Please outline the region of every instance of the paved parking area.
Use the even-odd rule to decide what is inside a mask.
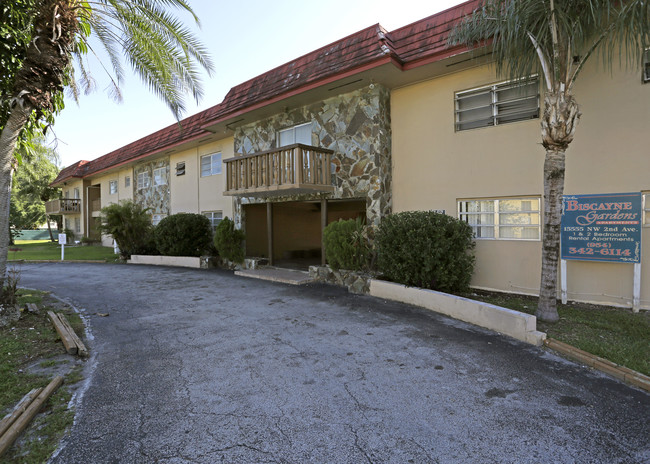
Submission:
[[[77,419],[54,463],[529,463],[650,463],[650,395],[534,347],[417,308],[348,293],[336,287],[311,284],[299,287],[244,278],[225,271],[209,271],[143,266],[52,263],[22,265],[21,285],[50,291],[72,303],[85,314],[92,332],[87,389],[77,401]]]

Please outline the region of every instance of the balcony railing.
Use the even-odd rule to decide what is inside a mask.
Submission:
[[[332,150],[325,149],[301,144],[295,144],[276,149],[232,158],[224,161],[226,170],[226,189],[223,195],[246,196],[262,196],[317,192],[330,192],[334,190],[332,183],[331,164]]]
[[[45,204],[47,214],[66,214],[81,213],[81,199],[58,199],[47,201]]]

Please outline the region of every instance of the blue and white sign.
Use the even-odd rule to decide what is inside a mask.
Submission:
[[[638,192],[632,193],[581,195],[564,195],[563,200],[563,207],[561,223],[561,259],[616,262],[641,263],[642,194]]]

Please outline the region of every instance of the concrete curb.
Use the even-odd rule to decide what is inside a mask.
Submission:
[[[386,281],[371,279],[370,284],[370,295],[380,298],[397,301],[422,307],[472,324],[486,328],[536,346],[541,346],[547,334],[536,330],[536,317],[528,314],[486,303],[431,290],[407,286]]]
[[[644,375],[623,366],[620,366],[608,360],[599,357],[557,340],[551,338],[547,338],[543,341],[545,346],[571,359],[598,370],[626,383],[650,392],[650,377]]]

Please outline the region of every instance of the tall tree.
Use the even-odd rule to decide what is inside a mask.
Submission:
[[[544,220],[542,242],[542,266],[537,317],[542,320],[553,322],[558,320],[557,305],[557,278],[559,257],[561,212],[565,173],[565,154],[574,137],[581,113],[574,92],[574,86],[587,61],[600,56],[606,69],[622,63],[639,67],[644,49],[650,45],[649,28],[650,2],[642,0],[485,0],[473,13],[462,20],[450,34],[449,44],[465,44],[471,47],[486,45],[491,48],[497,74],[511,78],[527,78],[536,72],[542,75],[545,88],[541,121],[542,144],[546,151],[543,176],[544,194]]]
[[[44,140],[41,138],[33,141],[33,150],[21,150],[21,161],[16,170],[12,183],[12,197],[10,211],[10,224],[16,229],[33,229],[46,222],[46,214],[44,202],[59,196],[59,189],[49,185],[55,179],[59,171],[58,165],[58,156],[56,152],[44,144]]]
[[[22,133],[30,122],[51,114],[62,108],[63,89],[68,84],[76,92],[72,62],[76,57],[82,86],[89,88],[92,81],[83,60],[86,53],[94,52],[89,40],[92,33],[107,54],[113,71],[112,81],[116,96],[124,76],[122,58],[126,61],[156,95],[165,101],[177,118],[184,110],[184,95],[189,91],[197,101],[202,95],[197,65],[211,71],[212,65],[204,49],[191,32],[168,10],[174,8],[191,14],[198,24],[198,19],[185,0],[97,0],[93,2],[82,0],[15,0],[10,6],[2,6],[3,18],[15,18],[6,40],[12,46],[8,56],[13,57],[11,77],[0,75],[2,90],[0,109],[6,113],[0,116],[0,122],[4,122],[0,134],[0,293],[4,280],[9,239],[8,223],[14,151]],[[28,33],[24,22],[29,19]],[[8,55],[0,51],[0,56]]]

